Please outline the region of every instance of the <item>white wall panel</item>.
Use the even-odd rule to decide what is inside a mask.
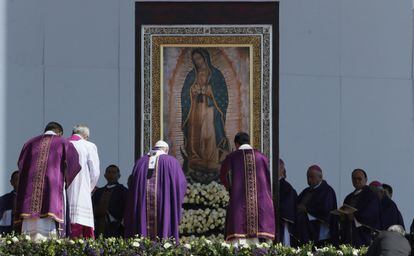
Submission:
[[[307,186],[306,175],[307,168],[311,165],[318,164],[323,170],[325,179],[335,188],[339,188],[339,140],[340,134],[339,119],[340,103],[339,78],[326,78],[306,76],[290,76],[282,75],[280,79],[281,88],[280,89],[280,155],[286,164],[288,179],[297,190],[299,192]]]
[[[319,0],[315,1],[303,0],[281,0],[280,5],[280,72],[290,74],[327,75],[339,75],[340,67],[339,53],[340,41],[340,18],[339,14],[340,0]]]
[[[341,25],[341,73],[346,76],[383,77],[409,78],[411,74],[412,17],[411,0],[392,1],[388,0],[342,0],[341,13],[342,20]]]
[[[118,72],[114,69],[89,69],[83,68],[79,69],[71,68],[46,68],[45,115],[46,122],[56,120],[61,122],[65,129],[65,136],[70,136],[71,129],[74,124],[85,123],[91,128],[91,135],[90,140],[97,145],[101,162],[101,173],[108,164],[118,164],[118,152],[119,146],[118,135],[119,107],[118,92]],[[100,178],[100,185],[104,183],[103,177]]]
[[[353,190],[350,174],[353,169],[361,168],[367,171],[369,182],[376,180],[393,185],[396,203],[404,210],[405,223],[410,225],[414,211],[410,197],[403,193],[410,191],[412,186],[410,181],[414,179],[414,128],[412,98],[412,89],[411,81],[407,80],[379,79],[343,79],[343,88],[342,142],[341,146],[342,158],[342,196],[340,201]]]
[[[131,0],[119,0],[120,22],[120,67],[121,69],[125,68],[132,69],[135,67],[135,1]]]
[[[6,163],[8,176],[6,177],[8,182],[10,173],[17,169],[17,161],[22,147],[26,141],[32,137],[39,135],[43,130],[43,69],[40,67],[16,66],[10,66],[7,73],[6,108],[6,121],[4,125],[6,128],[6,146],[7,144]]]
[[[47,11],[45,27],[46,38],[45,43],[46,47],[45,60],[47,66],[93,67],[117,67],[118,63],[118,47],[119,35],[118,30],[119,26],[118,1],[108,0],[75,0],[67,1],[45,0]]]
[[[123,170],[124,174],[123,180],[125,185],[127,180],[127,176],[131,173],[134,165],[135,143],[135,106],[134,102],[135,98],[135,92],[134,88],[135,80],[135,69],[122,69],[120,75],[120,112],[119,135],[119,167]]]
[[[44,24],[44,17],[46,10],[44,4],[45,4],[44,0],[32,1],[20,1],[6,0],[6,12],[7,26],[6,35],[3,39],[7,41],[7,64],[21,65],[38,66],[42,65],[43,57]]]

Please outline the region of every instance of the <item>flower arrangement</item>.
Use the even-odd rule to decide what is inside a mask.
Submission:
[[[214,181],[208,184],[202,184],[198,183],[188,184],[188,187],[186,195],[184,199],[183,212],[180,225],[180,235],[188,237],[196,237],[206,236],[210,239],[213,239],[217,237],[223,237],[226,211],[225,209],[229,200],[229,195],[224,186]]]
[[[226,213],[225,209],[212,209],[209,208],[205,209],[195,209],[197,210],[191,209],[185,210],[182,217],[180,225],[180,234],[200,234],[208,232],[210,230],[223,230],[225,222],[225,217]]]
[[[229,195],[227,191],[224,186],[214,181],[206,185],[198,183],[189,184],[186,195],[184,199],[184,204],[193,204],[200,205],[212,208],[224,208],[227,206],[229,199]]]
[[[52,239],[39,242],[31,241],[29,237],[25,236],[19,236],[7,235],[0,238],[0,255],[4,256],[19,255],[48,255],[65,256],[69,255],[101,256],[118,255],[122,256],[157,255],[180,255],[187,256],[194,255],[223,256],[239,255],[237,256],[257,255],[278,255],[285,256],[289,255],[306,256],[351,256],[366,255],[367,248],[356,249],[346,245],[341,245],[338,249],[332,246],[317,248],[310,244],[297,248],[284,247],[280,244],[271,244],[263,243],[258,245],[248,246],[250,245],[234,246],[226,243],[221,240],[211,240],[203,238],[194,238],[187,241],[182,240],[180,244],[176,244],[173,240],[166,240],[152,241],[148,239],[137,237],[129,239],[117,238],[109,238],[105,239],[101,238],[94,240],[89,239],[85,240],[80,239],[76,240],[66,239]]]

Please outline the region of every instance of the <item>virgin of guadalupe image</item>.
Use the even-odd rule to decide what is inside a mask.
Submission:
[[[221,71],[212,65],[209,52],[203,48],[196,48],[191,51],[191,57],[193,65],[193,69],[186,75],[181,93],[182,123],[182,129],[184,137],[184,150],[180,149],[184,159],[184,169],[187,169],[194,174],[192,178],[200,182],[206,183],[217,178],[219,172],[220,164],[229,151],[229,143],[225,133],[226,112],[228,107],[228,91],[225,79]]]

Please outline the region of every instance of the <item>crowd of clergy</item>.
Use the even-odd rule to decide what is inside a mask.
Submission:
[[[301,245],[313,241],[316,245],[323,246],[329,244],[335,245],[342,244],[350,244],[357,247],[369,246],[378,234],[398,226],[400,230],[404,230],[404,224],[402,216],[396,204],[392,199],[393,190],[389,184],[383,184],[378,181],[373,181],[368,184],[368,175],[364,170],[359,168],[352,171],[351,178],[355,190],[346,196],[342,205],[338,205],[335,191],[323,177],[323,171],[319,166],[313,165],[308,168],[306,173],[308,186],[299,195],[286,179],[286,169],[283,161],[279,159],[280,213],[280,219],[281,241],[286,245]]]
[[[138,159],[128,179],[127,187],[119,183],[121,171],[115,164],[106,167],[104,176],[108,183],[102,188],[96,187],[100,174],[100,163],[96,145],[89,141],[90,131],[86,125],[75,125],[69,138],[63,137],[63,128],[58,122],[50,122],[42,134],[31,139],[23,146],[18,161],[18,170],[12,173],[10,182],[14,190],[0,198],[0,233],[16,232],[26,234],[35,240],[53,237],[92,238],[99,236],[108,237],[130,237],[138,235],[152,239],[173,237],[178,243],[179,237],[179,226],[187,183],[184,173],[178,160],[168,154],[169,146],[165,141],[158,141],[150,151]],[[357,247],[370,245],[376,235],[397,225],[403,230],[404,224],[401,214],[392,198],[392,187],[374,180],[368,184],[368,174],[362,169],[355,169],[350,176],[355,190],[347,195],[342,205],[338,205],[335,191],[323,177],[323,170],[316,164],[308,168],[306,174],[308,185],[299,195],[286,179],[285,163],[279,159],[279,216],[275,219],[268,160],[265,155],[250,146],[250,139],[247,133],[239,132],[234,139],[236,150],[227,155],[221,165],[220,180],[229,192],[230,196],[225,225],[225,240],[231,243],[255,243],[278,240],[288,246],[297,246],[312,242],[320,246],[328,244],[351,244]]]

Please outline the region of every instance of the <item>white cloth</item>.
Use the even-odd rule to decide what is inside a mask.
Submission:
[[[355,225],[357,228],[362,226],[363,225],[359,222],[358,222],[356,218],[354,216],[354,221]],[[357,195],[362,192],[362,189],[358,189],[360,190],[356,190],[354,193],[354,195]]]
[[[160,140],[158,141],[157,141],[154,147],[159,148],[167,148],[169,147],[167,143],[165,141],[161,140]]]
[[[325,223],[321,223],[320,225],[319,236],[319,240],[325,240],[329,238],[330,238],[329,229],[329,225]],[[309,221],[319,220],[317,218],[313,216],[308,213],[308,217]]]
[[[251,146],[248,144],[245,144],[241,145],[238,149],[242,150],[253,149],[252,146]]]
[[[72,141],[71,142],[78,152],[81,169],[67,190],[67,193],[70,210],[70,222],[94,228],[93,205],[92,207],[91,193],[98,181],[100,173],[100,166],[97,148],[95,144],[80,138],[80,140]]]
[[[282,242],[284,246],[286,246],[290,247],[290,237],[289,228],[289,224],[285,222],[283,226],[283,234],[284,232],[283,240]]]
[[[48,218],[33,218],[23,219],[22,226],[22,233],[30,236],[32,240],[45,240],[45,239],[54,237],[57,238],[57,233],[56,224],[55,220],[50,217],[46,217]]]
[[[56,136],[57,135],[54,131],[50,130],[48,131],[47,131],[43,134],[48,135],[55,135]]]
[[[329,225],[325,223],[321,223],[320,228],[319,236],[319,240],[325,240],[330,238]]]
[[[156,150],[152,150],[147,154],[150,156],[148,169],[154,169],[159,156],[165,154],[166,154],[163,150],[159,150],[155,149]]]
[[[236,247],[246,245],[244,244],[251,245],[258,245],[259,243],[259,239],[257,238],[237,238],[229,241],[229,243]]]
[[[4,210],[3,216],[1,216],[0,222],[0,226],[11,226],[12,224],[12,210],[6,210],[5,212]]]

